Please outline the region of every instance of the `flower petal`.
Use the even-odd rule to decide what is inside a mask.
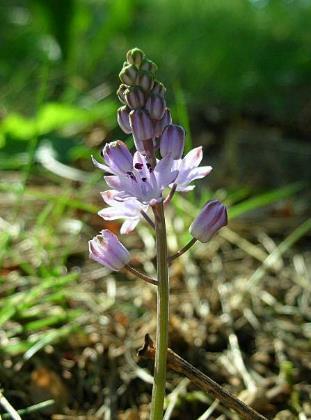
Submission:
[[[135,219],[130,219],[125,221],[122,225],[120,231],[121,234],[127,234],[133,231],[136,227],[140,220],[141,219],[137,218]]]

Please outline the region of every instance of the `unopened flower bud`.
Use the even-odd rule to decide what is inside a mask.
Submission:
[[[128,88],[129,87],[124,84],[121,84],[117,91],[117,95],[119,99],[122,103],[126,104],[125,93],[125,92]]]
[[[141,87],[137,86],[132,86],[134,87],[129,87],[125,92],[124,94],[126,102],[129,108],[134,109],[142,108],[144,106],[145,102],[145,96],[143,91]]]
[[[131,86],[136,84],[136,80],[138,75],[138,71],[136,67],[133,65],[124,66],[119,75],[120,80],[125,84]]]
[[[130,255],[128,251],[118,239],[117,236],[108,230],[103,230],[100,234],[96,236],[91,240],[89,242],[89,257],[95,261],[105,266],[113,271],[118,271],[122,269],[126,265],[127,265],[130,259]]]
[[[199,214],[195,219],[189,229],[190,234],[196,239],[203,243],[208,242],[211,237],[221,228],[227,224],[228,220],[226,207],[217,200],[214,200],[207,203],[203,208]]]
[[[137,109],[139,110],[134,110],[130,112],[130,123],[132,130],[133,133],[137,141],[142,141],[150,139],[152,139],[154,134],[154,130],[152,121],[149,116],[147,112],[143,109]]]
[[[121,173],[122,174],[132,171],[133,167],[133,158],[128,148],[124,142],[120,140],[118,140],[106,144],[102,152],[102,155],[106,163],[111,169],[113,173],[117,174]]]
[[[166,126],[161,136],[160,141],[160,152],[163,159],[167,154],[171,154],[172,159],[180,159],[183,153],[185,140],[185,130],[180,126],[171,124]]]
[[[124,107],[120,107],[117,112],[117,120],[120,127],[126,134],[130,134],[132,131],[130,124],[129,116],[129,112],[130,112],[126,106],[122,106]]]
[[[166,126],[172,123],[171,113],[170,112],[168,108],[165,111],[163,116],[161,120],[157,121],[154,122],[155,137],[160,137],[163,131]]]
[[[148,98],[146,102],[145,108],[149,113],[151,118],[156,120],[160,120],[163,116],[166,109],[165,99],[161,96],[156,94],[151,94]]]
[[[137,48],[135,48],[128,51],[126,56],[127,58],[127,62],[130,64],[132,64],[138,67],[140,67],[145,57],[145,55],[143,51]]]
[[[144,70],[152,73],[155,74],[158,68],[156,64],[153,61],[146,59],[142,62],[140,69],[141,67],[141,70]]]
[[[153,77],[151,73],[146,71],[139,71],[137,78],[136,84],[142,87],[142,89],[146,92],[151,90],[153,86]]]
[[[156,80],[155,79],[154,84],[152,89],[152,93],[157,94],[163,97],[164,97],[165,93],[166,93],[166,89],[164,85],[160,82]]]

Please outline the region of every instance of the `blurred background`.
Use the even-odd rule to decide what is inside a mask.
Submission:
[[[173,265],[171,271],[171,320],[170,347],[270,418],[303,420],[311,417],[310,392],[310,272],[310,195],[307,190],[311,179],[311,57],[311,0],[65,0],[11,0],[0,4],[0,210],[0,388],[16,410],[24,410],[25,418],[80,419],[147,419],[152,377],[152,364],[137,360],[135,353],[147,332],[155,336],[155,293],[153,287],[121,274],[113,275],[87,259],[87,240],[106,227],[118,233],[119,223],[103,222],[95,213],[103,206],[98,193],[106,188],[100,173],[91,166],[90,155],[97,155],[106,141],[126,138],[116,124],[118,75],[128,49],[139,46],[159,66],[157,77],[167,86],[167,100],[176,123],[182,124],[188,132],[186,148],[203,144],[206,162],[214,167],[214,172],[191,193],[175,197],[168,215],[169,246],[173,253],[189,240],[187,230],[193,216],[208,199],[217,198],[229,206],[230,224],[207,246],[199,245]],[[182,378],[169,373],[166,419],[233,419],[233,414]],[[134,265],[154,276],[154,239],[151,231],[142,222],[136,232],[122,239],[132,251]]]

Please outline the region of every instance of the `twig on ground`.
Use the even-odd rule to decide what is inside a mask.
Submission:
[[[200,371],[170,349],[168,349],[168,356],[167,363],[168,367],[177,372],[190,379],[190,381],[219,401],[227,407],[233,409],[245,419],[250,420],[268,420],[264,416],[260,414],[240,400],[234,396],[228,391]],[[155,348],[152,340],[148,333],[145,337],[145,344],[138,352],[137,356],[154,360],[155,352]]]

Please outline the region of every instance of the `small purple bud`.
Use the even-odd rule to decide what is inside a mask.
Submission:
[[[157,70],[158,68],[156,64],[153,61],[146,59],[142,62],[140,69],[143,70],[150,72],[154,74]]]
[[[105,161],[110,168],[116,173],[126,173],[132,171],[133,167],[133,158],[127,147],[125,143],[119,140],[106,144],[103,150],[102,155]]]
[[[130,255],[128,251],[118,239],[117,236],[108,230],[102,230],[100,234],[96,236],[91,240],[89,242],[89,257],[95,261],[105,266],[113,271],[118,271],[122,269],[128,263],[130,259]]]
[[[166,89],[164,85],[160,82],[156,80],[155,79],[154,84],[152,89],[152,93],[157,94],[164,97],[165,93],[166,93]]]
[[[120,80],[125,84],[131,86],[136,84],[136,80],[138,75],[138,71],[136,67],[133,65],[124,66],[119,75]]]
[[[122,103],[126,104],[125,93],[125,91],[129,88],[126,86],[127,85],[121,84],[117,91],[117,95],[119,99]]]
[[[130,110],[125,106],[121,107],[120,107],[117,112],[117,120],[120,127],[126,134],[130,134],[132,131],[130,124],[129,115]]]
[[[124,94],[126,102],[129,108],[134,109],[142,108],[144,106],[145,102],[145,96],[143,91],[141,87],[137,86],[133,86],[135,87],[130,87],[126,90]]]
[[[138,67],[140,67],[145,57],[145,55],[143,51],[137,48],[135,48],[128,51],[126,56],[127,58],[127,62],[130,64],[132,64]]]
[[[137,85],[141,86],[144,91],[146,92],[151,90],[153,86],[153,77],[151,73],[149,72],[143,71],[139,71],[136,82]]]
[[[185,130],[180,126],[171,124],[166,126],[161,136],[160,141],[160,153],[163,158],[170,153],[173,159],[180,159],[183,153],[185,140]]]
[[[163,97],[157,94],[151,94],[148,99],[147,99],[145,108],[149,113],[151,118],[157,120],[161,120],[163,116],[166,109],[166,106],[165,101]]]
[[[166,126],[172,123],[172,120],[170,110],[167,108],[165,111],[163,116],[161,120],[153,122],[155,123],[154,131],[155,129],[155,137],[160,137],[163,131]]]
[[[130,112],[130,124],[134,135],[137,141],[142,141],[152,139],[154,135],[154,130],[152,121],[149,116],[147,112],[143,109],[137,109],[139,110],[134,110]]]
[[[209,240],[217,231],[228,223],[228,220],[226,207],[217,200],[214,200],[207,203],[203,208],[199,214],[195,219],[191,225],[189,229],[190,234],[196,239],[204,243],[209,241]]]

